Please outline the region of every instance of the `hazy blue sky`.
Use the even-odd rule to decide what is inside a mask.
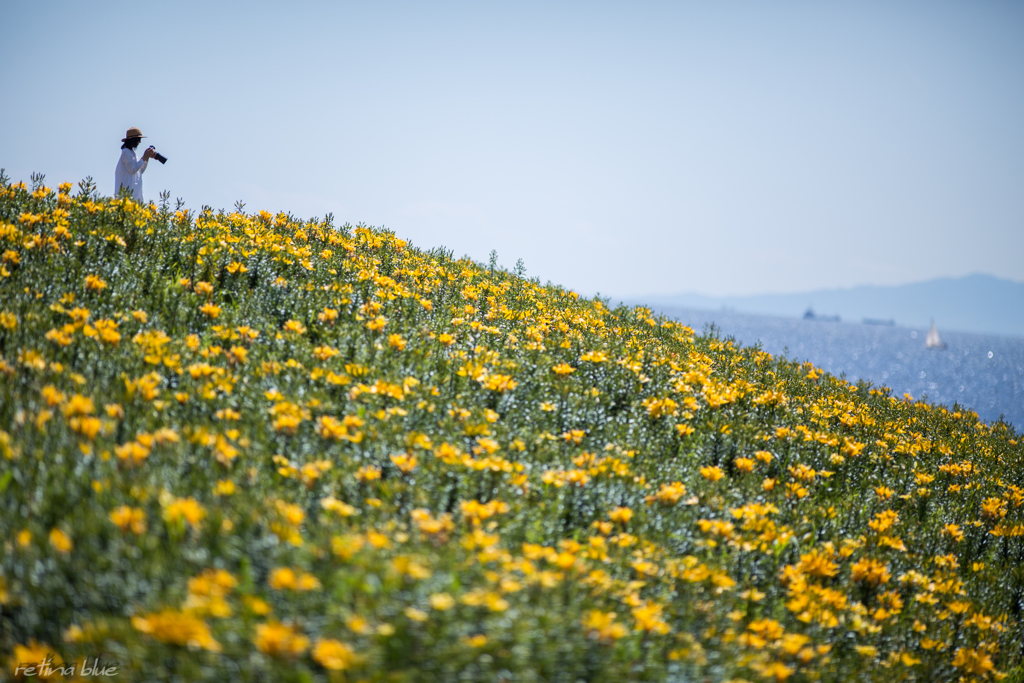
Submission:
[[[170,160],[165,167],[152,162],[143,179],[148,199],[165,189],[194,207],[230,208],[240,198],[250,209],[285,210],[306,218],[333,212],[338,221],[386,226],[421,247],[445,246],[483,261],[492,248],[506,267],[523,257],[529,273],[579,290],[621,297],[688,290],[720,295],[908,282],[978,272],[1024,281],[1024,3],[1020,2],[760,2],[258,3],[163,3],[1,2],[0,12],[0,165],[17,180],[42,171],[50,184],[91,175],[109,195],[124,130],[138,125]]]

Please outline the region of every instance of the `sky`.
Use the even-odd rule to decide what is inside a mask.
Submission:
[[[17,182],[41,171],[50,185],[92,176],[103,193],[111,195],[121,137],[136,125],[169,160],[164,167],[151,161],[143,178],[146,200],[165,190],[191,207],[262,210],[387,228],[422,248],[444,247],[484,262],[492,249],[510,270],[521,257],[529,276],[616,299],[687,291],[719,296],[905,283],[978,272],[1024,282],[1024,2],[597,2],[148,3],[0,2],[0,165]]]

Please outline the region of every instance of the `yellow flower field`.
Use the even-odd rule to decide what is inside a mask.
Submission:
[[[1024,681],[1024,443],[1007,424],[984,424],[968,409],[932,405],[690,330],[641,308],[614,307],[497,267],[413,247],[390,232],[280,214],[199,210],[100,197],[91,183],[14,185],[0,173],[0,663],[5,677],[30,680],[22,666],[51,656],[55,667],[97,658],[117,664],[121,681],[874,681]]]

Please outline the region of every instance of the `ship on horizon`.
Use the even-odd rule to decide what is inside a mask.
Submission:
[[[946,343],[941,340],[935,323],[933,319],[929,330],[926,337],[926,343],[925,341],[926,348],[933,349],[943,350],[948,347]]]
[[[803,320],[830,322],[840,322],[841,320],[840,315],[834,315],[830,316],[824,315],[819,315],[814,312],[813,308],[809,307],[803,315]]]

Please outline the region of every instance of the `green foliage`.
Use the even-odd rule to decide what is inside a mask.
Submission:
[[[1024,597],[1024,447],[1009,425],[981,423],[969,409],[939,407],[838,378],[650,315],[526,279],[523,263],[508,273],[493,254],[487,266],[412,247],[389,232],[279,214],[199,211],[99,197],[89,181],[54,192],[34,177],[31,189],[0,176],[0,657],[8,673],[53,651],[66,662],[98,657],[119,663],[122,680],[433,680],[996,680],[1002,671],[1020,677]]]

